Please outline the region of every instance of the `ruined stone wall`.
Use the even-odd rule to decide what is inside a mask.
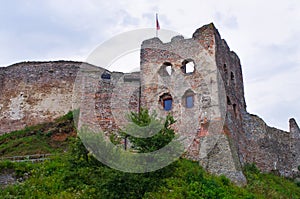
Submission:
[[[96,93],[96,111],[97,119],[103,131],[109,133],[117,130],[124,129],[128,121],[128,115],[132,112],[139,112],[140,96],[140,73],[125,74],[121,73],[113,72],[110,80],[104,79],[100,79],[98,89]]]
[[[191,138],[196,137],[200,126],[200,121],[207,117],[219,117],[218,101],[218,97],[211,97],[218,95],[218,89],[216,84],[217,80],[217,76],[212,72],[215,68],[213,60],[213,55],[210,55],[207,50],[194,39],[184,39],[181,35],[173,38],[170,43],[162,43],[157,37],[143,42],[141,53],[141,86],[142,84],[141,98],[142,106],[146,107],[152,111],[156,111],[161,116],[167,116],[170,112],[177,121],[175,125],[175,129],[181,136]],[[181,70],[184,60],[191,59],[195,66],[194,72],[186,74]],[[172,99],[172,109],[169,111],[165,111],[162,102],[164,94],[169,94]],[[194,99],[194,106],[190,108],[185,107],[184,97],[187,92],[192,92]],[[199,137],[192,150],[195,154],[188,154],[191,158],[199,160]],[[171,65],[171,75],[166,72],[166,65]],[[197,125],[194,125],[196,121]]]
[[[248,114],[248,115],[244,117],[245,139],[246,147],[243,148],[243,154],[245,162],[254,163],[263,171],[268,172],[275,170],[279,172],[282,176],[292,177],[297,170],[297,166],[300,165],[299,158],[299,140],[295,139],[295,134],[270,127],[260,118],[257,116]]]
[[[0,68],[0,125],[0,134],[23,128],[28,125],[32,125],[44,122],[50,121],[68,112],[72,108],[71,104],[73,85],[80,62],[64,62],[59,61],[55,62],[25,62],[6,67],[7,68]]]
[[[241,169],[236,148],[232,147],[227,135],[223,128],[226,112],[225,108],[226,100],[226,95],[224,86],[221,80],[221,76],[218,72],[218,66],[215,58],[216,54],[216,30],[212,23],[197,30],[191,39],[185,39],[180,36],[173,37],[170,43],[163,43],[157,38],[144,41],[142,45],[141,56],[141,85],[142,83],[141,99],[142,105],[151,110],[155,110],[160,116],[165,116],[170,112],[177,121],[174,127],[176,132],[185,139],[184,145],[192,143],[188,149],[186,157],[196,160],[209,171],[216,174],[224,174],[236,182],[243,183],[246,181]],[[184,99],[187,92],[194,93],[194,106],[190,108],[186,107]],[[192,61],[195,66],[194,71],[187,74],[183,72],[182,68],[184,65],[185,61]],[[162,100],[166,93],[168,98],[172,97],[172,108],[168,112],[164,109]],[[172,70],[171,74],[166,72],[166,66],[171,66]],[[235,60],[229,59],[236,65]]]
[[[300,133],[294,133],[298,130],[295,120],[290,121],[292,122],[291,133],[267,126],[263,120],[256,116],[249,114],[246,109],[246,105],[244,95],[244,90],[242,72],[242,68],[238,57],[228,46],[225,40],[221,39],[219,34],[216,30],[216,60],[218,68],[225,86],[226,93],[227,109],[225,128],[227,130],[231,143],[231,148],[235,148],[238,152],[238,157],[236,157],[242,165],[246,163],[255,163],[262,171],[269,172],[273,170],[279,171],[279,173],[285,176],[293,176],[295,171],[300,164],[299,157],[300,145],[299,138],[297,141],[297,136]]]
[[[118,72],[111,72],[103,68],[86,64],[82,64],[77,76],[74,86],[73,105],[75,108],[80,110],[79,121],[79,128],[83,125],[87,125],[92,128],[92,130],[104,132],[103,133],[108,136],[114,132],[118,132],[125,127],[128,121],[128,115],[131,111],[135,112],[139,112],[140,96],[140,76],[139,72],[126,74]]]
[[[86,63],[66,61],[48,62],[24,62],[0,69],[0,134],[23,128],[27,126],[50,121],[76,108],[80,109],[80,123],[94,125],[97,130],[102,130],[107,134],[122,129],[127,123],[127,114],[131,111],[137,112],[142,107],[146,107],[151,111],[155,110],[159,117],[164,117],[171,113],[177,121],[174,126],[175,131],[185,140],[188,150],[184,157],[199,161],[201,165],[209,171],[216,174],[224,174],[236,182],[245,183],[245,179],[241,171],[241,164],[254,163],[263,171],[277,170],[281,175],[292,176],[300,164],[300,130],[294,119],[290,119],[290,133],[266,126],[263,120],[256,116],[247,113],[244,92],[241,64],[237,55],[232,52],[212,23],[202,27],[195,31],[192,38],[185,39],[181,36],[176,36],[168,43],[163,43],[157,38],[147,40],[142,43],[141,54],[141,72],[127,74],[109,71]],[[163,106],[164,99],[172,98],[172,107],[170,111],[166,111]],[[188,63],[194,63],[194,71],[187,73],[184,66]],[[193,96],[193,107],[187,107],[187,96]],[[105,73],[109,74],[110,78],[103,78]]]
[[[243,137],[244,136],[243,119],[243,114],[247,114],[246,109],[246,105],[244,95],[244,87],[243,82],[242,71],[240,61],[237,55],[232,51],[230,49],[225,40],[221,38],[221,37],[217,30],[215,33],[216,43],[216,61],[219,73],[220,73],[224,87],[226,95],[224,99],[226,103],[226,112],[224,130],[226,131],[231,143],[231,148],[236,151],[238,155],[234,156],[235,162],[239,162],[244,163],[243,156],[243,147],[247,147]]]

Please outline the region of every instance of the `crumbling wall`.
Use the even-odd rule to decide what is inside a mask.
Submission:
[[[246,144],[242,152],[244,161],[250,163],[255,163],[263,172],[278,171],[282,175],[288,177],[292,177],[297,170],[297,166],[300,165],[299,158],[299,139],[295,140],[293,133],[284,131],[274,128],[268,126],[262,119],[255,115],[248,114],[244,117],[245,139]]]
[[[175,131],[179,133],[181,137],[186,138],[185,143],[189,145],[185,157],[196,160],[209,171],[216,174],[224,174],[236,182],[245,183],[245,178],[241,171],[241,164],[250,163],[256,163],[261,170],[268,172],[274,170],[285,176],[293,176],[300,164],[300,130],[294,119],[290,119],[290,133],[267,126],[263,120],[258,117],[247,113],[244,92],[241,64],[237,55],[230,49],[213,24],[208,24],[196,30],[191,39],[185,39],[181,36],[176,36],[168,43],[163,43],[157,38],[147,40],[142,43],[141,54],[141,72],[127,74],[109,71],[86,63],[67,61],[45,62],[24,62],[0,69],[0,134],[23,128],[27,126],[50,121],[76,108],[80,109],[80,122],[95,126],[106,133],[117,131],[125,126],[127,121],[127,114],[131,111],[137,112],[142,106],[155,111],[160,117],[164,117],[171,113],[177,121],[174,126]],[[172,98],[172,108],[166,112],[163,101]],[[186,65],[191,62],[195,65],[193,72],[187,72]],[[188,107],[187,100],[191,95],[193,100],[193,106]]]
[[[141,85],[142,83],[141,99],[142,105],[151,110],[155,110],[161,117],[171,113],[177,121],[174,126],[176,132],[185,139],[184,145],[192,143],[188,149],[186,157],[196,160],[209,171],[216,174],[224,174],[236,182],[245,183],[246,179],[242,173],[238,158],[237,152],[235,147],[231,147],[230,141],[223,128],[226,112],[225,108],[226,96],[224,87],[222,83],[215,58],[216,54],[216,34],[218,34],[213,24],[209,24],[197,30],[191,39],[185,39],[180,36],[176,36],[168,43],[163,43],[157,38],[144,41],[142,45],[141,56]],[[184,99],[187,91],[194,93],[194,107],[186,107]],[[195,67],[194,71],[187,74],[181,70],[187,60],[193,62]],[[166,110],[161,99],[165,96],[172,99],[172,109]],[[171,75],[161,71],[167,66],[171,66],[172,70]]]
[[[0,134],[23,128],[28,125],[32,125],[53,120],[53,119],[65,114],[72,109],[72,97],[73,85],[78,69],[81,64],[80,62],[72,62],[58,61],[56,62],[25,62],[12,65],[5,68],[1,68],[0,73],[0,124]]]

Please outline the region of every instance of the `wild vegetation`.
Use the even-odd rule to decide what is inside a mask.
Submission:
[[[39,163],[32,164],[28,162],[16,163],[5,161],[0,162],[0,167],[1,171],[8,170],[13,170],[16,178],[24,180],[0,190],[0,198],[104,198],[146,198],[150,199],[165,198],[251,198],[300,198],[300,186],[298,186],[291,180],[271,174],[266,174],[259,171],[254,164],[244,166],[244,172],[248,180],[248,185],[244,187],[239,187],[231,183],[226,177],[222,176],[217,177],[208,173],[195,162],[184,159],[179,159],[168,166],[154,172],[142,173],[137,174],[118,171],[110,168],[98,161],[86,149],[79,138],[70,137],[75,130],[73,126],[72,114],[69,114],[53,123],[45,124],[27,128],[21,131],[15,132],[1,136],[0,139],[1,157],[21,153],[26,154],[39,152],[56,154],[49,160]],[[175,121],[171,118],[167,118],[164,123],[164,128],[151,142],[157,147],[169,142],[174,136],[173,131],[169,128],[171,123]],[[131,139],[136,150],[143,151],[153,150],[156,148],[149,148],[145,142],[147,140],[137,140]],[[149,120],[147,111],[142,114],[132,116],[137,119],[136,123]],[[32,149],[31,145],[43,147],[40,151]],[[162,135],[167,135],[162,144],[160,141]],[[21,143],[17,146],[22,146],[22,151],[15,145],[10,143]],[[64,139],[53,140],[58,137],[63,135]],[[69,135],[66,131],[70,131]],[[33,139],[35,137],[40,139]]]

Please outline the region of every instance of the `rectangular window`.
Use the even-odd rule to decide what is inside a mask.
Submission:
[[[163,105],[165,110],[168,111],[172,109],[172,99],[164,99],[163,101]]]
[[[194,104],[193,101],[193,96],[187,96],[186,99],[186,108],[192,108]]]

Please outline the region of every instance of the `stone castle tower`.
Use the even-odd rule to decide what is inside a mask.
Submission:
[[[290,119],[290,132],[284,131],[270,127],[259,117],[248,113],[246,109],[242,72],[240,61],[237,55],[230,49],[213,24],[208,24],[195,31],[192,38],[186,40],[181,36],[176,36],[168,43],[163,43],[156,37],[143,42],[141,48],[141,72],[127,73],[112,72],[86,63],[61,61],[53,62],[24,62],[0,69],[0,133],[10,132],[27,126],[51,120],[73,109],[71,99],[75,89],[80,100],[82,121],[100,126],[102,130],[108,133],[116,130],[126,124],[125,115],[128,111],[138,111],[141,107],[145,107],[158,113],[161,117],[171,113],[177,121],[173,127],[184,140],[188,151],[183,156],[197,161],[209,171],[218,175],[223,174],[236,182],[247,183],[241,168],[246,163],[254,163],[263,171],[269,172],[276,169],[281,175],[291,177],[295,175],[300,164],[300,131],[295,119]]]
[[[242,114],[246,112],[245,107],[242,73],[239,59],[235,53],[230,51],[225,41],[221,39],[219,34],[212,23],[197,30],[191,39],[185,39],[181,36],[176,36],[168,43],[162,43],[157,37],[143,42],[141,53],[141,102],[143,106],[156,111],[160,115],[167,115],[170,111],[177,121],[175,125],[176,130],[179,134],[188,139],[187,144],[190,144],[186,156],[197,161],[208,170],[213,173],[220,174],[224,174],[235,181],[242,182],[246,182],[241,170],[237,147],[233,139],[242,133]]]

